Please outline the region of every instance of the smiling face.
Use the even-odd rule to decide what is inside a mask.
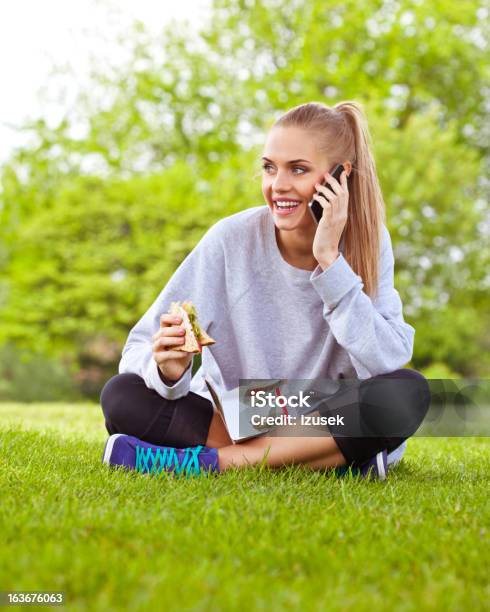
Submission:
[[[308,203],[312,198],[315,192],[315,182],[322,182],[324,173],[330,170],[329,161],[317,148],[315,140],[309,132],[295,127],[273,127],[267,137],[263,154],[262,190],[265,201],[269,206],[273,214],[276,227],[280,229],[290,230],[299,228],[304,229],[311,229],[315,224],[308,209]],[[281,208],[276,202],[285,204],[288,200],[290,204],[297,204],[292,208]]]

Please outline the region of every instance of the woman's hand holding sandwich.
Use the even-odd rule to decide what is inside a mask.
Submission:
[[[181,347],[185,342],[185,337],[186,333],[184,328],[179,326],[182,321],[182,317],[177,317],[170,314],[162,314],[160,318],[160,328],[153,336],[153,356],[164,378],[170,382],[174,382],[180,379],[192,361],[193,353],[185,352],[179,350],[175,350],[175,347]]]

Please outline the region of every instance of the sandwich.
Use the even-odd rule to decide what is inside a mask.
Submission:
[[[201,353],[203,346],[211,345],[216,342],[200,328],[197,318],[197,314],[195,306],[189,301],[183,302],[172,302],[170,307],[169,314],[182,317],[182,324],[186,332],[185,337],[185,344],[173,347],[172,350],[182,351],[190,353]]]

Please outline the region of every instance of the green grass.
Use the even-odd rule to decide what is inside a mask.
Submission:
[[[100,463],[106,434],[98,405],[0,404],[1,516],[0,590],[65,590],[68,608],[75,610],[296,610],[484,610],[489,602],[489,540],[490,508],[488,501],[490,463],[488,438],[411,439],[404,459],[384,483],[342,479],[297,467],[277,471],[255,468],[202,479],[159,479],[107,468]]]

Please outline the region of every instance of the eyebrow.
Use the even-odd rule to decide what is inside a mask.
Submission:
[[[304,159],[296,159],[288,162],[287,163],[291,164],[301,162],[305,162],[310,164],[313,163],[309,161]],[[272,162],[273,161],[266,157],[262,157],[262,160],[268,161]]]

